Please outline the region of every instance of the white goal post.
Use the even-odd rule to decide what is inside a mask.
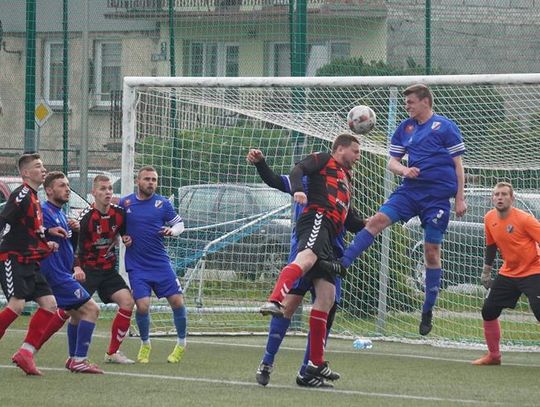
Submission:
[[[266,332],[268,321],[257,314],[258,305],[268,296],[280,268],[286,263],[291,225],[290,197],[264,187],[254,168],[244,160],[249,148],[261,148],[270,166],[279,174],[288,174],[295,161],[310,152],[327,150],[335,136],[348,131],[345,116],[354,105],[369,105],[377,113],[377,128],[361,138],[363,155],[354,172],[354,206],[366,217],[374,213],[400,181],[386,170],[388,141],[399,122],[406,118],[401,91],[413,83],[423,83],[431,87],[435,97],[434,110],[459,124],[468,151],[464,157],[468,213],[462,220],[452,217],[443,247],[443,280],[441,294],[434,311],[434,328],[428,340],[439,343],[483,344],[480,310],[485,292],[479,282],[484,248],[482,216],[490,207],[490,190],[499,180],[512,181],[517,193],[516,205],[540,217],[540,74],[378,77],[239,77],[233,78],[125,77],[123,92],[122,195],[132,192],[137,169],[144,165],[154,165],[160,174],[160,193],[169,197],[186,222],[187,231],[177,239],[166,240],[172,261],[184,288],[190,315],[190,332],[229,333]],[[343,283],[342,299],[334,327],[334,333],[349,336],[358,335],[426,342],[417,334],[423,291],[422,233],[415,219],[387,229],[354,265]],[[530,348],[540,345],[540,336],[535,319],[522,298],[515,310],[505,310],[501,318],[504,342],[514,347]],[[165,333],[174,327],[163,303],[155,300],[152,331]],[[305,333],[307,326],[300,312],[295,318],[292,328]],[[305,299],[304,310],[309,309],[310,298]]]

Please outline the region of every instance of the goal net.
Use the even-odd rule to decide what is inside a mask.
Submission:
[[[491,207],[490,190],[498,181],[511,181],[517,192],[516,206],[540,216],[540,75],[515,75],[406,77],[242,78],[153,78],[129,77],[124,79],[122,184],[123,194],[133,191],[133,176],[142,165],[153,165],[159,172],[159,192],[170,199],[185,221],[187,229],[180,237],[165,239],[174,268],[184,289],[189,312],[189,331],[220,334],[267,332],[268,320],[256,312],[270,292],[281,268],[287,263],[292,225],[291,197],[265,186],[245,157],[250,147],[262,150],[270,167],[278,174],[288,174],[296,161],[314,151],[328,151],[334,137],[348,130],[345,116],[354,105],[369,105],[377,113],[377,127],[362,138],[362,156],[354,170],[353,204],[364,217],[373,215],[400,180],[386,170],[388,142],[398,123],[406,118],[401,91],[410,84],[421,82],[430,86],[435,96],[434,110],[459,124],[467,149],[465,157],[467,214],[458,220],[453,213],[442,249],[444,274],[440,296],[434,311],[434,329],[427,340],[418,334],[424,282],[422,231],[418,219],[389,227],[352,266],[343,282],[342,299],[333,329],[334,334],[469,344],[483,343],[481,308],[486,291],[480,284],[484,250],[483,216]],[[518,348],[540,345],[540,334],[525,297],[521,299],[515,310],[505,310],[502,316],[503,342]],[[170,311],[165,301],[153,299],[152,332],[165,333],[173,331]],[[308,297],[293,319],[292,329],[304,333],[308,328],[306,315],[311,305]]]

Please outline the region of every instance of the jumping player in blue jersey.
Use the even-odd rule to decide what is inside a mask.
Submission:
[[[464,192],[464,172],[462,160],[465,148],[460,131],[454,122],[433,112],[433,97],[429,88],[421,83],[407,87],[404,91],[405,106],[410,118],[403,121],[396,130],[391,140],[388,169],[396,175],[403,177],[403,182],[389,197],[367,224],[364,230],[357,234],[351,244],[345,251],[341,264],[346,268],[373,243],[375,237],[383,230],[397,221],[407,221],[415,216],[419,216],[424,232],[424,250],[426,270],[425,294],[419,331],[420,335],[426,335],[432,330],[432,313],[439,291],[442,273],[441,264],[441,244],[448,225],[451,207],[450,198],[455,198],[455,212],[458,217],[464,216],[467,208]],[[404,166],[400,160],[408,153],[408,163]]]
[[[256,374],[256,379],[259,384],[266,386],[269,382],[275,357],[284,338],[290,324],[292,316],[301,303],[304,296],[309,291],[315,301],[315,291],[312,280],[320,276],[320,271],[317,264],[306,275],[297,280],[285,297],[283,302],[284,310],[284,318],[273,316],[270,323],[267,343],[264,355]],[[281,191],[292,195],[291,184],[288,175],[277,175],[266,163],[263,153],[259,150],[251,149],[247,157],[248,162],[256,166],[258,173],[266,184]],[[296,382],[299,386],[312,387],[334,387],[322,377],[306,375],[306,368],[309,361],[310,339],[309,335],[303,363],[296,378]],[[333,272],[336,290],[334,304],[329,313],[326,328],[326,339],[327,339],[333,323],[336,311],[341,299],[341,277]],[[344,230],[336,238],[333,245],[335,259],[341,257],[343,253],[344,245],[343,239],[345,232]],[[296,255],[298,243],[294,229],[291,238],[291,247],[288,262],[293,261]],[[357,232],[365,226],[363,221],[353,223],[352,221],[346,224],[353,232]],[[295,222],[304,210],[304,205],[294,204],[294,216]],[[307,177],[303,178],[304,191],[307,191]],[[351,220],[358,220],[358,218],[351,218]]]
[[[76,221],[68,221],[65,214],[62,210],[62,206],[69,201],[70,191],[68,178],[61,172],[51,172],[45,177],[44,186],[47,196],[47,201],[42,206],[44,224],[45,228],[61,227],[65,232],[64,237],[51,237],[59,246],[58,250],[41,261],[41,271],[51,288],[59,307],[64,310],[71,317],[68,326],[68,339],[69,357],[66,363],[66,368],[73,372],[99,374],[104,372],[88,360],[88,351],[99,312],[99,306],[94,302],[89,294],[72,275],[72,271],[74,263],[74,250],[72,242],[73,230],[79,229]]]
[[[126,214],[126,231],[132,240],[132,245],[126,250],[125,264],[136,305],[136,320],[142,342],[137,359],[139,363],[148,363],[151,349],[149,335],[150,319],[149,312],[151,291],[155,293],[158,298],[166,298],[172,308],[174,325],[177,331],[177,343],[167,359],[168,363],[178,363],[184,354],[186,343],[187,317],[182,288],[173,269],[163,241],[164,237],[180,235],[184,229],[184,224],[181,218],[176,212],[168,199],[156,193],[158,182],[158,173],[153,167],[145,166],[139,170],[136,180],[138,191],[121,199],[119,205],[125,208]]]

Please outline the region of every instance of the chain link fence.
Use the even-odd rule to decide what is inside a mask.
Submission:
[[[121,89],[123,76],[277,76],[427,74],[518,73],[538,72],[540,60],[540,0],[175,0],[3,0],[0,9],[0,175],[14,175],[16,157],[27,148],[28,135],[32,136],[49,169],[79,170],[83,166],[88,169],[113,170],[120,167],[121,133]]]

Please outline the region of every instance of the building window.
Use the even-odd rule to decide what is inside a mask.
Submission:
[[[232,44],[209,42],[193,42],[189,44],[189,70],[188,74],[191,76],[208,76],[212,77],[219,76],[226,76],[237,77],[239,74],[239,46],[236,44]]]
[[[111,96],[111,91],[122,90],[121,62],[122,46],[120,42],[98,42],[96,45],[95,72],[95,91],[98,104],[110,104]]]
[[[327,64],[337,59],[344,58],[348,58],[350,54],[350,44],[345,41],[329,41],[325,42],[318,42],[307,45],[306,72],[306,76],[315,76],[318,69]],[[268,74],[271,76],[291,76],[290,49],[289,43],[272,43],[268,52],[269,58],[268,64],[269,70]]]
[[[63,44],[60,42],[48,42],[45,46],[44,75],[43,95],[48,104],[58,106],[63,104]]]

